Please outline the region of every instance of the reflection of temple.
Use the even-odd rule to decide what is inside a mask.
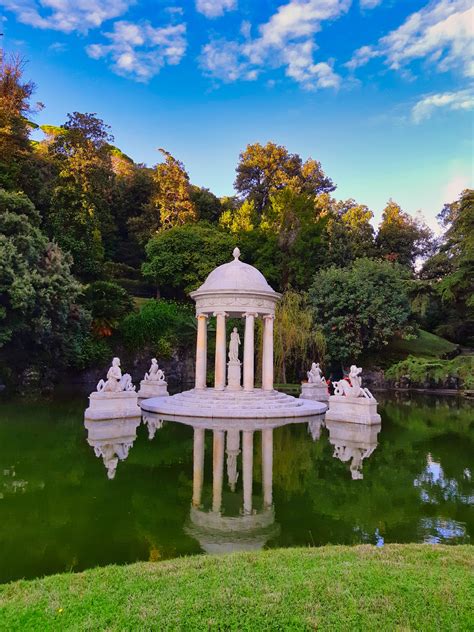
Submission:
[[[228,420],[223,424],[213,423],[212,431],[212,501],[209,510],[204,509],[203,500],[205,446],[206,427],[194,426],[193,491],[190,519],[187,532],[199,541],[203,549],[209,553],[214,553],[235,550],[261,549],[269,539],[278,533],[279,527],[275,523],[272,499],[273,426],[256,428],[249,426],[245,428],[230,425]],[[253,491],[254,457],[254,439],[257,432],[261,432],[262,459],[262,496],[256,503]],[[230,495],[236,493],[236,486],[239,479],[239,456],[241,456],[241,476],[243,492],[237,498],[228,498],[228,504],[234,508],[227,512],[222,498],[229,494],[224,488],[225,472]]]
[[[374,451],[378,444],[377,437],[382,425],[374,425],[356,424],[348,422],[334,421],[326,421],[326,426],[329,432],[329,441],[334,447],[334,451],[333,456],[344,462],[350,462],[350,467],[351,475],[354,480],[363,478],[362,468],[364,459],[368,458]]]
[[[87,440],[90,446],[94,448],[95,457],[102,457],[105,466],[107,470],[107,475],[109,479],[114,479],[119,460],[124,460],[128,457],[129,451],[133,444],[137,436],[136,430],[141,421],[140,417],[134,418],[125,418],[103,421],[94,421],[86,420],[84,425],[88,432]]]

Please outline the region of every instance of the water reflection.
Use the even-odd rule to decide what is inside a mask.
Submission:
[[[135,418],[131,418],[102,421],[93,421],[87,420],[83,423],[88,432],[87,441],[94,450],[95,456],[102,459],[107,472],[107,477],[111,480],[115,478],[116,471],[119,460],[124,460],[128,457],[130,449],[137,438],[137,428],[140,424],[142,418],[139,417]]]
[[[356,424],[348,422],[343,422],[327,421],[326,425],[329,432],[329,441],[334,447],[333,457],[334,457],[345,463],[350,462],[349,467],[353,481],[363,479],[362,469],[364,460],[370,457],[378,445],[377,436],[381,429],[381,425],[370,425]]]

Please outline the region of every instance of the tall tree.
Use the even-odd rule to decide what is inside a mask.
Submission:
[[[0,189],[0,366],[6,371],[19,373],[26,368],[57,370],[76,360],[81,353],[81,345],[88,333],[89,323],[85,314],[76,303],[81,288],[70,272],[70,258],[62,252],[56,244],[50,243],[40,228],[40,217],[30,200],[24,194],[9,192]]]
[[[199,187],[191,184],[190,191],[190,198],[195,207],[198,220],[205,220],[214,223],[218,222],[223,210],[221,203],[218,197],[213,194],[210,190],[204,187]]]
[[[373,218],[373,213],[366,205],[358,204],[353,198],[337,204],[340,213],[342,222],[347,231],[349,244],[352,258],[371,257],[375,255],[374,230],[370,222]]]
[[[297,154],[292,154],[283,146],[270,142],[263,146],[259,143],[248,145],[245,151],[240,154],[239,161],[236,171],[237,175],[234,183],[234,187],[240,195],[254,202],[258,213],[262,213],[269,203],[270,195],[283,188],[290,187],[294,192],[315,195],[319,193],[332,191],[336,188],[331,179],[325,175],[319,162],[309,159],[303,164],[301,157]]]
[[[106,124],[94,114],[84,114],[75,112],[68,115],[68,119],[49,145],[49,151],[59,166],[59,174],[53,191],[49,216],[49,227],[52,235],[63,248],[72,254],[74,262],[74,270],[82,279],[89,280],[99,277],[108,242],[113,242],[112,237],[115,229],[111,220],[110,203],[114,177],[112,166],[110,143],[113,139]]]
[[[443,263],[450,266],[450,272],[440,282],[438,288],[444,303],[450,307],[449,316],[443,328],[443,333],[447,334],[457,342],[472,344],[474,337],[474,190],[465,190],[455,203],[446,204],[439,216],[441,223],[447,228],[440,253],[448,259]]]
[[[32,150],[29,138],[32,125],[27,118],[35,111],[30,102],[31,97],[35,89],[34,83],[30,81],[23,81],[24,60],[17,56],[4,56],[0,50],[0,187],[11,190],[23,188],[26,178],[23,177],[26,163],[31,158]]]
[[[431,255],[433,246],[432,233],[428,227],[404,212],[398,204],[390,199],[383,212],[376,239],[376,243],[381,256],[389,260],[394,261],[406,266],[413,268],[417,257]]]
[[[196,209],[190,197],[190,190],[189,177],[182,163],[173,157],[170,153],[163,149],[159,149],[165,158],[164,162],[158,164],[155,169],[154,178],[156,189],[152,201],[153,205],[158,209],[161,228],[165,230],[177,226],[196,221],[197,217]]]

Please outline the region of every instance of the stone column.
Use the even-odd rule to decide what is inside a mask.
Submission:
[[[252,490],[253,468],[253,431],[243,430],[242,447],[243,475],[243,511],[244,515],[250,515],[252,512]]]
[[[262,476],[263,498],[263,504],[265,509],[266,509],[272,506],[272,478],[273,456],[273,429],[264,429],[262,432]]]
[[[244,391],[252,391],[254,388],[254,326],[256,313],[245,313],[244,354],[243,358],[244,372]]]
[[[225,438],[225,430],[213,430],[213,489],[212,512],[221,512],[223,479],[224,458]]]
[[[201,505],[204,465],[205,439],[205,429],[195,427],[194,430],[193,457],[193,492],[192,505],[197,508]]]
[[[197,335],[196,356],[195,389],[202,389],[206,388],[207,355],[207,321],[208,315],[204,314],[199,314],[197,317],[198,322]]]
[[[263,333],[262,378],[262,386],[263,390],[269,391],[273,390],[273,327],[274,315],[263,315],[264,325]]]
[[[215,384],[214,388],[217,390],[224,390],[226,379],[226,334],[225,323],[227,314],[224,312],[214,313],[216,317],[216,337],[215,360]]]

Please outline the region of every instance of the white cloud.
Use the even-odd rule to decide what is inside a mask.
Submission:
[[[419,100],[412,109],[411,115],[413,122],[418,123],[430,118],[433,112],[437,109],[442,108],[450,110],[462,110],[466,111],[474,109],[474,96],[469,90],[461,90],[456,92],[447,92],[428,95]]]
[[[247,25],[243,30],[243,41],[213,40],[203,47],[201,57],[201,66],[208,75],[221,80],[229,82],[241,79],[254,79],[266,69],[284,68],[285,74],[307,89],[338,87],[341,79],[334,71],[331,63],[325,61],[316,63],[314,57],[317,47],[314,41],[314,35],[321,30],[321,23],[326,20],[335,19],[348,10],[351,0],[291,0],[288,3],[281,5],[268,21],[259,26],[257,38],[251,39],[251,30]]]
[[[0,0],[0,6],[14,13],[19,21],[37,28],[58,30],[68,33],[75,31],[86,32],[90,29],[100,27],[103,22],[123,15],[134,2],[134,0],[39,0]]]
[[[382,1],[383,0],[360,0],[360,5],[362,9],[372,9],[380,5]]]
[[[226,11],[234,10],[237,6],[237,0],[196,0],[196,10],[204,15],[208,18],[214,18],[222,16]]]
[[[355,51],[351,60],[346,64],[351,70],[365,64],[374,57],[383,57],[387,66],[394,70],[399,70],[416,60],[425,60],[441,72],[453,69],[460,69],[465,76],[474,76],[474,66],[472,60],[472,45],[474,18],[474,11],[471,0],[438,0],[409,16],[401,26],[380,39],[375,46],[365,46]]]
[[[457,199],[464,190],[472,187],[472,176],[465,173],[457,173],[452,176],[443,188],[442,193],[442,197],[443,203],[449,203]]]
[[[91,44],[86,49],[89,56],[95,59],[110,58],[112,62],[111,66],[114,72],[121,75],[128,76],[140,82],[145,82],[158,74],[164,65],[175,65],[180,62],[186,51],[186,24],[173,25],[162,27],[153,27],[149,21],[134,23],[123,21],[115,22],[113,31],[104,35],[110,43],[106,44]]]

